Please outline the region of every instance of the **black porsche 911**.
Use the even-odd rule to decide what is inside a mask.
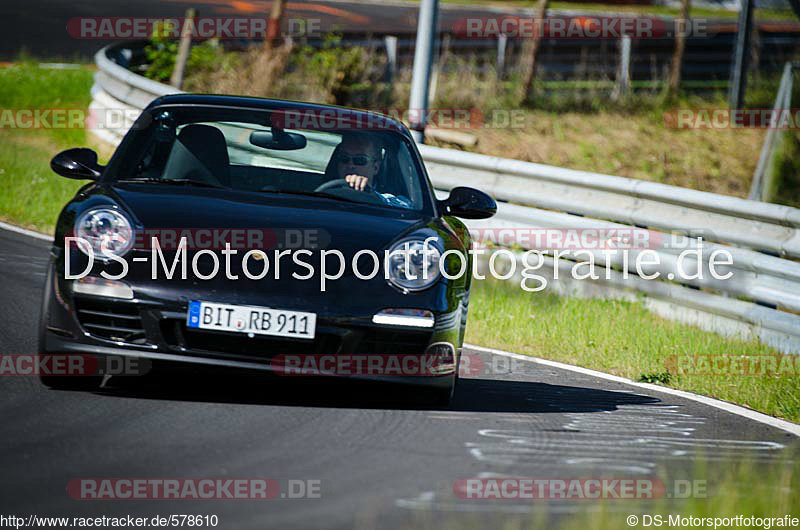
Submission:
[[[288,373],[344,375],[418,385],[440,403],[450,400],[456,383],[466,323],[472,266],[469,232],[458,218],[487,218],[496,212],[495,200],[478,190],[455,187],[446,200],[437,200],[412,136],[402,123],[374,113],[328,106],[254,98],[202,95],[173,95],[156,99],[143,111],[106,166],[99,166],[96,153],[84,148],[64,151],[51,160],[52,170],[65,177],[90,180],[63,209],[58,219],[42,308],[39,353],[147,359]],[[98,383],[96,376],[50,375],[41,378],[51,388],[85,388]]]

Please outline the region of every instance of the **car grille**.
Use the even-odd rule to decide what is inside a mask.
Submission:
[[[139,309],[135,304],[125,302],[87,299],[76,297],[75,304],[80,325],[90,334],[97,337],[110,340],[136,344],[144,344],[146,340]]]
[[[334,334],[317,333],[313,340],[299,340],[286,338],[256,335],[252,338],[240,333],[197,330],[192,328],[188,328],[184,320],[174,319],[163,319],[161,325],[162,336],[169,346],[183,348],[197,352],[220,353],[268,359],[276,355],[317,354],[334,354],[338,352],[341,346],[341,338]]]
[[[187,327],[185,320],[168,318],[161,321],[161,330],[163,339],[169,346],[192,351],[201,354],[226,354],[266,360],[278,355],[297,355],[374,354],[380,355],[397,354],[423,354],[428,345],[431,335],[431,331],[398,331],[368,328],[329,328],[319,326],[314,340],[305,340],[257,335],[252,338],[240,333],[199,330]]]

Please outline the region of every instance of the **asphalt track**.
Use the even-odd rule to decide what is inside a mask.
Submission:
[[[430,409],[407,394],[388,392],[384,386],[301,382],[234,375],[155,371],[150,376],[115,382],[96,392],[55,391],[45,388],[33,377],[0,377],[0,515],[88,516],[197,514],[218,515],[220,528],[392,528],[458,526],[497,528],[509,519],[562,518],[597,507],[589,501],[460,500],[453,493],[453,484],[459,478],[512,476],[536,478],[664,478],[668,496],[675,480],[707,480],[708,495],[714,495],[715,476],[731,461],[752,461],[759,469],[778,464],[783,456],[796,455],[797,438],[784,431],[682,398],[524,361],[509,371],[507,360],[482,353],[487,371],[461,380],[451,407]],[[73,478],[275,478],[286,494],[289,480],[320,480],[320,498],[260,500],[98,501],[72,499],[65,488]],[[47,242],[0,229],[0,354],[35,353],[38,309],[47,258]],[[605,500],[605,509],[619,514],[622,529],[628,513],[648,512],[649,501]],[[695,464],[704,457],[711,461],[703,475]]]

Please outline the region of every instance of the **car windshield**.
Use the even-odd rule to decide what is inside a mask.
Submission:
[[[120,149],[120,155],[110,168],[109,179],[119,181],[139,181],[186,186],[217,187],[264,194],[317,196],[340,201],[362,203],[409,210],[423,210],[430,199],[425,177],[406,137],[394,130],[338,130],[318,128],[285,128],[274,125],[274,114],[267,111],[226,111],[216,108],[208,111],[176,109],[155,111],[134,130]]]

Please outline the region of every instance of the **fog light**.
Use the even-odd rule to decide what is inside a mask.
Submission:
[[[456,369],[456,360],[455,351],[453,345],[447,342],[440,342],[429,345],[424,355],[433,358],[430,364],[431,370],[431,375],[445,375],[455,373]]]
[[[73,283],[73,293],[124,299],[134,299],[133,289],[124,282],[116,280],[110,280],[94,277],[87,276]]]
[[[411,309],[386,309],[374,315],[372,319],[373,323],[378,324],[409,327],[433,328],[435,320],[433,313],[427,310]]]

